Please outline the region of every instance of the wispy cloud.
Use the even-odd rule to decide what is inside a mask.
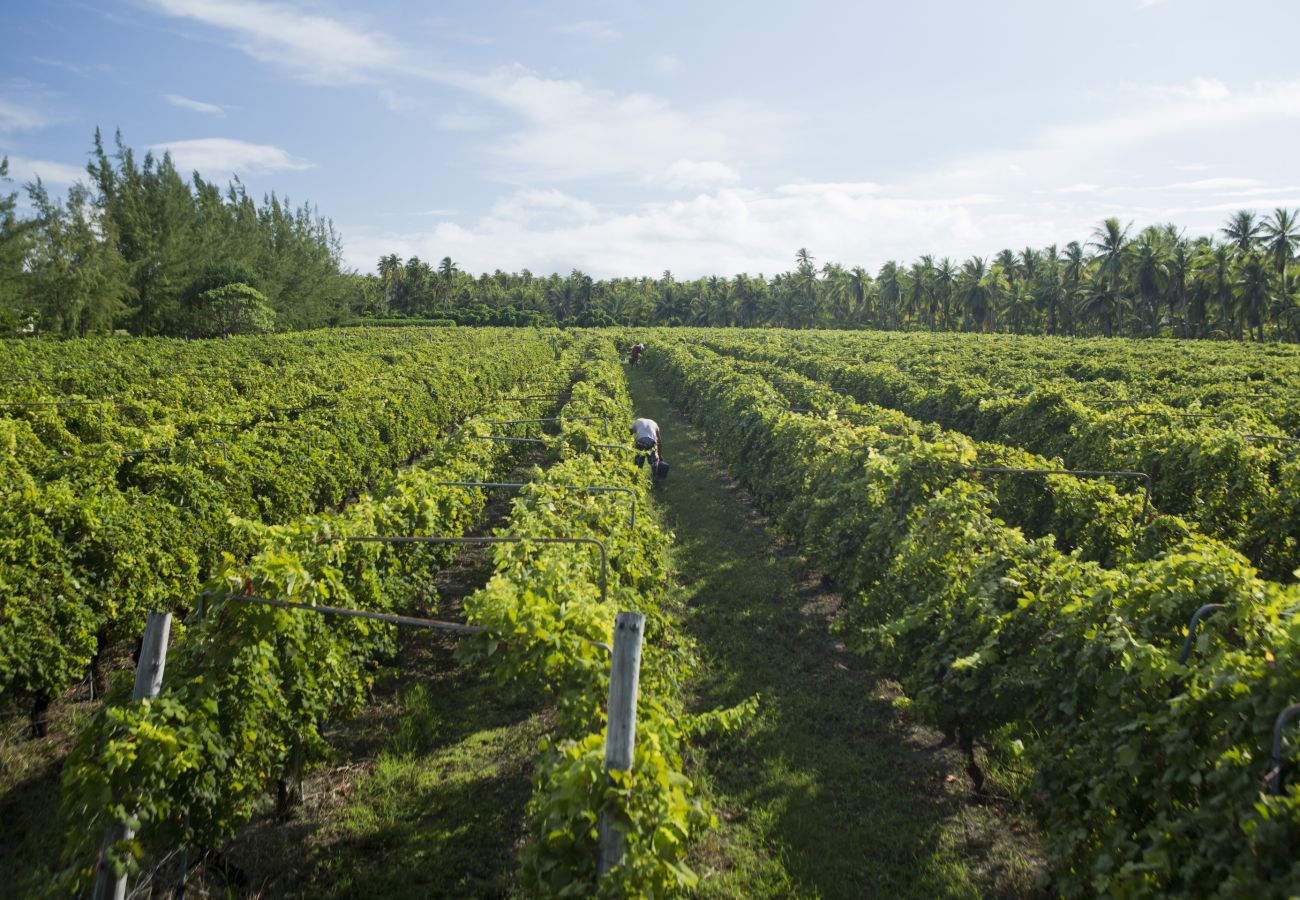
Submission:
[[[571,80],[546,78],[521,67],[507,67],[485,76],[467,77],[459,82],[468,90],[520,117],[523,125],[494,145],[492,155],[506,167],[505,176],[522,181],[563,181],[620,177],[638,181],[665,171],[680,160],[717,160],[729,165],[739,154],[780,153],[784,143],[774,136],[788,132],[792,118],[743,100],[722,101],[687,110],[648,92],[618,93]]]
[[[156,153],[169,153],[179,172],[198,171],[209,179],[233,174],[261,174],[279,171],[297,171],[313,168],[313,163],[293,156],[283,149],[270,145],[257,144],[229,138],[208,138],[157,143],[148,148]]]
[[[1223,192],[1255,188],[1263,183],[1257,179],[1233,177],[1217,177],[1190,181],[1178,182],[1168,185],[1167,189],[1178,190],[1203,191]]]
[[[420,59],[389,35],[335,19],[257,0],[146,0],[152,7],[168,15],[202,23],[227,33],[234,45],[255,58],[285,68],[304,81],[323,84],[375,83],[391,109],[416,115],[415,105],[402,100],[388,84],[401,79],[431,82],[455,89],[513,115],[514,131],[494,143],[489,154],[501,168],[496,176],[517,182],[623,177],[638,183],[662,174],[679,160],[716,160],[733,169],[739,151],[772,153],[780,146],[772,137],[791,121],[757,105],[741,101],[725,101],[683,110],[661,96],[643,92],[617,93],[575,80],[545,77],[521,66],[499,68],[485,74],[440,67]],[[446,131],[472,131],[494,125],[492,118],[478,109],[468,112],[454,110],[433,116],[433,124]],[[606,21],[588,21],[561,26],[570,33],[609,39],[617,33]],[[669,177],[664,186],[676,186],[682,179]]]
[[[414,70],[413,65],[407,53],[388,37],[355,24],[321,15],[300,11],[289,6],[245,0],[145,0],[151,7],[169,16],[199,22],[226,32],[237,47],[260,61],[284,67],[308,82],[329,85],[373,82],[380,74]]]
[[[41,57],[33,57],[32,61],[39,65],[63,70],[84,78],[98,77],[113,70],[110,65],[103,63],[74,63],[63,60]]]
[[[677,159],[660,175],[647,177],[647,183],[659,184],[672,189],[690,189],[711,188],[738,183],[741,179],[740,173],[725,163],[714,160],[700,161],[688,159]]]
[[[667,76],[678,73],[682,67],[682,61],[676,56],[670,53],[662,52],[652,56],[650,60],[650,66],[651,70],[658,74]]]
[[[192,111],[220,117],[225,115],[225,107],[220,105],[197,100],[174,94],[165,94],[164,99],[171,105]]]
[[[43,183],[55,186],[68,186],[86,178],[87,174],[84,168],[49,160],[32,159],[21,156],[9,156],[9,178],[18,183],[33,182],[39,177]]]
[[[13,131],[31,131],[38,130],[48,125],[50,121],[43,112],[0,97],[0,132]]]
[[[555,30],[560,33],[585,38],[597,40],[614,40],[622,37],[622,33],[609,22],[600,20],[585,20],[577,22],[559,26]]]
[[[1056,193],[1067,194],[1082,194],[1093,193],[1099,190],[1101,186],[1095,183],[1081,182],[1053,189]]]

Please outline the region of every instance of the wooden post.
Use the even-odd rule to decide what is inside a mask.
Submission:
[[[132,699],[138,701],[157,697],[162,685],[171,620],[171,613],[149,612],[147,617],[137,669]],[[107,829],[99,854],[96,882],[93,894],[94,900],[124,900],[126,889],[126,877],[116,878],[108,858],[108,851],[118,841],[131,839],[133,832],[119,821]]]
[[[632,770],[636,723],[636,710],[641,652],[644,629],[644,614],[632,612],[620,612],[617,617],[614,632],[607,718],[605,772]],[[602,812],[599,824],[597,874],[602,877],[621,862],[626,848],[626,836],[615,824],[609,812]]]

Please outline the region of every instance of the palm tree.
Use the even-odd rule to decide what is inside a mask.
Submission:
[[[934,267],[933,276],[933,291],[938,300],[939,321],[941,330],[951,330],[952,300],[959,271],[949,258],[945,257]]]
[[[1198,258],[1198,281],[1206,298],[1217,298],[1219,307],[1219,327],[1224,337],[1238,337],[1239,332],[1235,315],[1235,299],[1232,288],[1233,249],[1229,244],[1208,244]]]
[[[1066,246],[1062,254],[1063,271],[1062,276],[1065,301],[1063,308],[1064,316],[1064,329],[1067,335],[1073,335],[1075,320],[1074,311],[1080,306],[1084,283],[1088,276],[1088,266],[1082,245],[1076,241],[1071,241]]]
[[[1133,243],[1129,244],[1127,251],[1131,261],[1131,282],[1135,287],[1139,303],[1138,313],[1139,321],[1143,320],[1151,337],[1159,336],[1159,321],[1160,297],[1168,277],[1168,265],[1163,237],[1157,228],[1146,228]]]
[[[1121,308],[1121,288],[1123,273],[1123,254],[1127,241],[1128,226],[1121,227],[1117,218],[1109,217],[1094,231],[1089,246],[1098,251],[1096,259],[1098,263],[1098,282],[1109,296],[1101,303],[1090,302],[1087,306],[1099,314],[1101,327],[1104,336],[1111,337],[1113,322]]]
[[[1246,210],[1240,210],[1233,215],[1221,231],[1235,249],[1239,252],[1245,252],[1254,248],[1259,242],[1263,223],[1258,222],[1254,212]]]
[[[448,255],[441,260],[438,270],[442,285],[443,293],[443,307],[444,311],[449,307],[455,276],[460,271]]]
[[[885,328],[896,327],[896,323],[901,314],[904,289],[901,266],[893,261],[887,261],[882,267],[876,279],[879,290],[880,314],[880,327]]]
[[[973,256],[963,264],[959,282],[959,288],[964,314],[962,331],[970,331],[972,324],[982,332],[989,317],[989,295],[986,280],[987,273],[986,264],[982,257]]]
[[[1046,333],[1053,336],[1057,331],[1059,309],[1062,289],[1060,268],[1060,258],[1056,245],[1051,245],[1042,251],[1035,268],[1036,272],[1034,294],[1037,307],[1047,313]]]
[[[1280,287],[1276,301],[1277,311],[1280,331],[1282,318],[1292,318],[1290,298],[1287,281],[1287,271],[1295,255],[1297,246],[1300,245],[1300,226],[1294,213],[1284,208],[1276,208],[1269,219],[1262,224],[1262,235],[1265,253],[1273,267]]]
[[[870,275],[862,266],[855,266],[849,271],[850,283],[849,287],[852,300],[854,320],[859,323],[871,324],[872,311],[870,302],[872,286],[872,280]]]
[[[1264,341],[1263,319],[1269,300],[1270,274],[1264,257],[1257,253],[1250,253],[1239,268],[1239,275],[1236,281],[1236,295],[1239,307],[1246,317],[1248,330],[1253,328],[1256,333],[1253,337],[1260,342]]]

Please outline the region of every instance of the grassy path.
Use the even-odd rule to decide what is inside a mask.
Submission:
[[[660,397],[647,373],[635,371],[629,375],[636,413],[659,421],[673,474],[655,493],[676,534],[676,560],[687,608],[684,627],[699,642],[702,664],[692,700],[701,707],[733,704],[757,692],[763,695],[763,714],[743,735],[703,750],[696,764],[704,789],[719,810],[721,828],[702,843],[690,863],[704,876],[702,895],[850,897],[1021,896],[1032,894],[1039,869],[1031,836],[1005,808],[972,803],[958,755],[939,748],[941,735],[915,726],[896,707],[894,686],[874,678],[865,660],[841,650],[827,631],[839,599],[822,588],[819,577],[802,572],[796,554],[771,534],[746,494],[690,432],[687,422]]]

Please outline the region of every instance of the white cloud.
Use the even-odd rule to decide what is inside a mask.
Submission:
[[[557,27],[558,32],[579,37],[597,40],[614,40],[622,37],[622,33],[607,21],[595,20],[585,20]]]
[[[37,131],[51,124],[53,120],[46,112],[29,104],[0,96],[0,132],[23,131]]]
[[[20,156],[9,156],[9,177],[16,183],[24,183],[34,181],[39,177],[46,184],[58,186],[69,186],[78,181],[86,180],[87,174],[84,168],[48,160],[31,159]]]
[[[672,75],[678,73],[682,67],[682,61],[676,56],[670,53],[665,52],[656,54],[651,57],[650,64],[651,69],[658,74],[663,75]]]
[[[1252,134],[1259,125],[1279,126],[1300,115],[1300,84],[1258,85],[1217,100],[1155,98],[1114,115],[1043,130],[1020,145],[930,166],[890,181],[790,182],[764,189],[721,180],[690,199],[617,206],[595,204],[581,191],[515,192],[478,219],[468,218],[413,232],[385,232],[345,227],[348,259],[365,268],[381,254],[395,251],[430,258],[450,255],[469,271],[527,268],[539,273],[579,268],[596,276],[658,273],[668,267],[681,276],[788,270],[795,247],[806,246],[819,258],[875,268],[888,259],[909,260],[927,252],[956,259],[995,253],[998,249],[1085,240],[1101,219],[1115,214],[1139,227],[1170,220],[1180,197],[1214,200],[1248,190],[1256,208],[1297,204],[1289,187],[1266,187],[1260,180],[1232,177],[1168,183],[1159,164],[1134,169],[1135,161],[1169,159],[1171,146],[1206,145],[1226,133]],[[633,124],[613,136],[601,129],[635,114],[673,137],[647,138],[652,147],[628,147],[633,164],[662,181],[680,160],[679,174],[691,173],[704,161],[717,161],[726,169],[737,131],[720,129],[702,136],[676,133],[695,118],[650,96],[623,97],[513,71],[486,87],[504,107],[520,110],[533,125],[516,135],[512,154],[526,144],[539,152],[537,170],[549,177],[594,166],[602,174],[621,171],[603,158],[621,140],[643,136]],[[1194,234],[1211,234],[1221,223],[1221,213],[1238,205],[1213,203],[1188,207],[1179,222]],[[549,158],[544,135],[532,136],[542,123],[554,124],[565,137]],[[666,152],[699,141],[714,152]],[[583,139],[603,148],[593,161],[583,156]],[[558,156],[563,147],[579,157],[567,163]],[[525,159],[506,157],[523,168]]]
[[[652,184],[659,184],[672,189],[699,189],[734,184],[740,181],[740,174],[730,166],[717,160],[701,161],[686,159],[677,159],[660,176],[647,176],[646,181]]]
[[[640,180],[663,172],[679,160],[725,160],[739,151],[768,153],[779,152],[781,141],[775,138],[791,125],[790,119],[744,101],[729,101],[687,110],[677,107],[664,98],[647,92],[620,94],[571,80],[548,79],[521,67],[508,67],[484,76],[458,78],[458,84],[522,118],[524,125],[494,145],[492,154],[507,167],[507,177],[523,181],[558,181],[621,176]]]
[[[436,115],[434,119],[435,126],[441,130],[458,132],[477,131],[490,127],[493,123],[492,118],[481,113],[465,112],[450,112]]]
[[[229,32],[237,47],[260,61],[285,67],[310,83],[333,85],[371,82],[380,74],[416,70],[407,54],[384,35],[369,32],[362,27],[325,16],[307,13],[286,5],[244,0],[146,0],[153,8],[170,16],[199,22]]]
[[[225,108],[219,105],[192,99],[177,94],[167,94],[163,98],[171,105],[192,111],[221,117],[225,115]]]
[[[232,174],[259,174],[278,171],[297,171],[312,168],[312,163],[292,156],[286,150],[270,145],[256,144],[230,138],[207,138],[167,142],[152,145],[148,148],[157,153],[170,153],[176,168],[182,173],[197,170],[206,178],[215,178]]]
[[[1206,191],[1222,192],[1256,188],[1262,184],[1259,180],[1250,178],[1222,177],[1183,182],[1179,182],[1168,185],[1168,189],[1177,190]]]

